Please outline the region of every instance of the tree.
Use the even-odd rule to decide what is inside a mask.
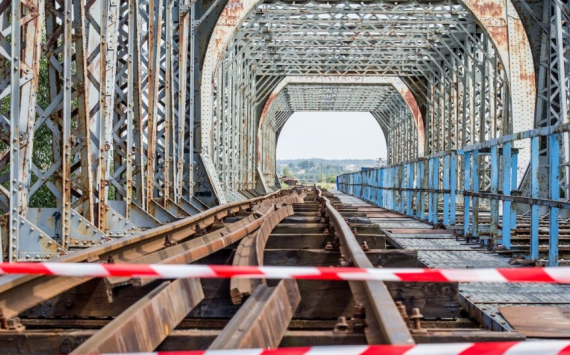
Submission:
[[[293,178],[294,176],[289,168],[285,166],[282,170],[282,174],[284,177]]]

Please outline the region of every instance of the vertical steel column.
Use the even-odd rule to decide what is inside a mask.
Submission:
[[[503,145],[503,185],[502,187],[503,191],[503,195],[507,196],[511,196],[511,191],[512,153],[512,142],[508,142]],[[502,243],[507,249],[511,249],[511,202],[506,199],[503,203],[502,233]]]
[[[416,190],[416,198],[415,202],[416,218],[422,218],[421,213],[421,206],[423,205],[423,201],[421,197],[421,181],[423,172],[422,171],[422,166],[423,160],[419,160],[414,163],[415,164]]]
[[[131,211],[131,204],[134,194],[134,199],[140,206],[144,206],[145,190],[142,171],[143,147],[142,129],[143,129],[141,109],[142,108],[140,66],[141,55],[140,40],[140,28],[139,0],[129,0],[128,4],[129,8],[128,17],[129,30],[128,35],[128,58],[127,99],[127,130],[126,173],[127,178],[126,185],[126,195],[125,199],[126,207],[126,218],[129,219]],[[135,175],[135,169],[140,170]]]
[[[76,72],[75,79],[77,107],[77,130],[80,137],[82,147],[78,155],[80,163],[81,175],[81,196],[74,202],[73,207],[77,209],[88,222],[94,223],[93,208],[93,201],[94,203],[91,158],[90,116],[89,111],[90,105],[88,96],[89,88],[89,78],[87,66],[87,55],[85,7],[82,1],[72,1],[73,11],[73,21],[76,27],[76,35],[71,37],[75,45],[75,68]]]
[[[406,205],[407,203],[406,214],[409,216],[413,216],[412,204],[413,196],[413,190],[412,192],[414,179],[413,178],[413,169],[414,163],[411,162],[406,164],[407,168],[407,196]]]
[[[531,193],[531,198],[539,198],[540,189],[539,180],[539,137],[533,137],[531,140],[531,159],[530,163]],[[539,206],[537,205],[531,204],[531,225],[530,248],[530,254],[531,260],[538,260],[539,254]]]
[[[517,190],[517,183],[518,175],[517,177],[518,167],[518,151],[516,150],[512,153],[511,164],[512,162],[511,173],[511,185],[510,183],[511,190]],[[517,212],[516,203],[512,201],[511,206],[511,229],[515,229],[517,225]]]
[[[498,194],[499,174],[498,146],[494,144],[491,148],[491,175],[490,192],[493,194]],[[490,204],[491,209],[490,210],[491,220],[490,229],[490,233],[492,246],[497,245],[498,229],[499,220],[498,215],[499,211],[498,206],[498,200],[494,199],[491,199]]]
[[[71,191],[72,142],[71,122],[72,110],[72,38],[73,32],[72,19],[72,0],[64,0],[63,33],[63,72],[61,78],[63,79],[62,88],[63,99],[62,122],[62,146],[63,150],[62,159],[62,186],[61,207],[62,211],[61,240],[60,244],[68,249],[71,236],[71,215],[72,211],[71,204],[72,200]]]
[[[471,187],[471,152],[464,152],[464,169],[463,173],[464,177],[464,236],[467,237],[471,236],[471,232],[470,223],[471,219],[470,210],[470,197],[465,193],[470,191]]]
[[[162,6],[163,0],[149,0],[149,19],[148,42],[149,49],[148,68],[148,103],[147,140],[147,160],[146,193],[146,210],[150,212],[152,203],[155,195],[154,190],[157,146],[158,100],[160,69],[161,42],[162,14],[163,16]]]
[[[457,152],[452,152],[450,159],[450,198],[450,224],[455,226],[456,220],[456,205],[457,175]]]
[[[475,192],[479,192],[479,151],[475,149],[472,153],[472,186],[473,184],[472,191]],[[479,198],[474,196],[472,199],[472,217],[473,215],[472,224],[473,224],[472,229],[472,234],[475,238],[479,236]]]
[[[552,134],[550,137],[549,162],[550,166],[549,175],[549,191],[550,199],[554,201],[558,201],[560,197],[560,170],[559,166],[560,160],[560,149],[559,134]],[[549,251],[548,266],[558,266],[558,252],[559,230],[559,208],[555,207],[550,207],[549,234]]]
[[[421,195],[421,199],[419,207],[420,213],[420,219],[426,219],[425,211],[426,203],[426,195],[428,199],[428,214],[429,212],[429,206],[431,202],[430,195],[426,191],[429,187],[429,159],[422,159],[420,169],[421,181],[421,187],[422,191],[420,195]],[[426,163],[428,163],[428,167],[426,170]]]
[[[118,32],[119,12],[120,5],[118,0],[100,0],[100,29],[101,33],[100,52],[100,80],[99,84],[100,88],[98,124],[96,128],[99,134],[99,144],[98,148],[99,158],[98,162],[99,166],[98,197],[98,225],[100,229],[104,229],[106,222],[106,218],[109,180],[113,147],[112,129],[113,125],[115,84],[117,53],[116,49]]]
[[[443,159],[444,159],[443,174],[443,189],[446,190],[443,195],[443,225],[449,225],[450,199],[450,193],[446,191],[450,189],[450,155],[445,155]]]
[[[23,184],[27,184],[29,178],[30,166],[30,162],[26,154],[20,150],[20,132],[24,133],[28,131],[30,124],[27,122],[20,122],[20,58],[22,41],[20,24],[21,20],[21,5],[20,0],[11,0],[11,62],[12,68],[10,76],[11,90],[10,117],[10,198],[9,202],[10,208],[10,224],[8,248],[8,261],[15,261],[18,256],[20,228],[20,211],[25,212],[27,207],[26,202],[27,198],[25,190],[21,189]]]

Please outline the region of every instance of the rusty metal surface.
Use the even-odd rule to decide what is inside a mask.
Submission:
[[[89,261],[96,262],[101,261],[106,262],[110,256],[117,262],[127,262],[164,248],[165,235],[171,235],[174,242],[194,235],[196,227],[204,228],[214,223],[215,220],[225,217],[230,213],[246,209],[263,200],[275,196],[278,192],[264,196],[213,208],[196,215],[125,238],[115,240],[109,243],[62,256],[52,261],[73,263]],[[17,316],[19,313],[89,280],[89,278],[63,277],[44,277],[9,275],[0,277],[0,308],[7,319]]]
[[[150,352],[157,348],[170,333],[182,320],[205,296],[199,279],[179,279],[172,282],[165,282],[128,309],[81,345],[71,353],[76,354],[115,353],[123,352]]]
[[[415,344],[411,334],[384,283],[380,282],[349,282],[353,295],[356,301],[364,306],[366,314],[366,320],[367,326],[365,330],[365,334],[367,339],[370,344],[375,344],[384,343],[397,345],[410,344]],[[341,242],[341,251],[355,266],[369,268],[374,267],[366,256],[351,230],[340,214],[333,208],[329,200],[317,189],[318,194]]]
[[[542,338],[570,338],[570,307],[554,307],[532,306],[510,306],[506,307],[500,307],[499,310],[502,315],[510,324],[515,330],[529,337]]]
[[[202,237],[196,238],[182,244],[176,245],[158,253],[148,255],[134,261],[134,263],[157,264],[187,264],[198,260],[238,241],[259,228],[275,211],[275,205],[261,206],[256,213],[220,230],[213,232]],[[153,279],[145,278],[132,280],[135,285],[141,286],[153,281]]]
[[[233,266],[254,266],[263,265],[263,255],[267,241],[274,227],[286,217],[295,214],[292,206],[288,205],[280,208],[268,218],[256,232],[249,235],[241,241],[236,250],[233,260]],[[240,304],[244,296],[248,296],[264,281],[257,279],[232,278],[230,282],[230,292],[233,304]]]
[[[208,349],[234,349],[257,348],[276,348],[284,335],[296,309],[301,299],[296,280],[282,280],[276,287],[269,287],[264,284],[259,285],[254,292],[211,345]]]

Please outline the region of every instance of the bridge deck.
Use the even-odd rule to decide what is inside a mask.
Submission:
[[[334,190],[330,192],[336,195],[344,204],[348,204],[358,207],[359,211],[365,212],[372,222],[379,225],[380,229],[386,234],[388,243],[394,248],[418,251],[418,259],[422,266],[430,268],[505,268],[518,267],[510,264],[508,258],[482,248],[477,244],[469,244],[464,240],[458,238],[448,230],[435,229],[432,225],[420,222],[412,218],[379,208],[356,197]],[[532,306],[551,307],[570,307],[570,285],[547,285],[539,284],[461,283],[459,287],[459,299],[461,307],[488,329],[499,331],[510,331],[515,330],[500,313],[499,308],[504,307]],[[384,213],[387,217],[378,217]]]

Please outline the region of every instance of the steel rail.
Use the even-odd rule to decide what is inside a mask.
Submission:
[[[268,195],[215,207],[196,215],[130,236],[115,240],[111,242],[80,251],[68,254],[52,260],[52,262],[62,262],[67,263],[107,261],[111,259],[117,262],[127,262],[164,248],[165,237],[168,236],[174,242],[180,241],[190,237],[196,233],[196,229],[202,229],[213,224],[217,220],[227,216],[231,213],[250,208],[266,199],[278,197],[283,191],[280,190]],[[10,275],[0,277],[0,310],[4,319],[10,319],[17,316],[18,314],[91,279],[87,277],[53,277],[22,275]]]
[[[244,222],[239,221],[235,223],[239,225],[232,228],[233,224],[221,231],[215,231],[202,237],[196,238],[182,244],[174,246],[163,251],[163,253],[155,253],[136,260],[135,263],[144,263],[155,262],[158,264],[186,264],[194,262],[219,250],[238,241],[259,228],[270,218],[275,214],[275,205],[261,206],[255,213]],[[133,279],[132,283],[137,286],[142,286],[155,280],[151,278],[141,278],[139,279]]]
[[[198,303],[204,299],[204,293],[199,279],[178,279],[172,282],[165,282],[149,293],[96,333],[71,353],[76,354],[121,353],[148,352],[155,350],[166,338],[170,333]]]
[[[362,282],[350,281],[349,284],[356,302],[362,304],[366,311],[366,325],[365,334],[369,344],[411,345],[415,343],[409,330],[401,316],[387,288],[383,282],[375,281],[366,281]],[[345,220],[322,193],[320,189],[315,186],[318,196],[318,201],[322,203],[329,218],[335,229],[336,233],[340,239],[340,250],[347,257],[348,261],[352,261],[356,267],[369,268],[374,267],[365,254]]]
[[[189,250],[194,249],[204,244],[212,243],[225,236],[231,236],[232,233],[241,229],[255,222],[257,218],[256,216],[252,214],[228,226],[202,236],[183,243],[174,245],[156,252],[148,254],[140,258],[130,261],[130,263],[145,264],[149,264],[160,263],[165,260]],[[118,286],[130,284],[130,278],[126,277],[111,277],[106,279],[107,288],[111,289]],[[194,254],[198,257],[206,256],[208,254]]]
[[[209,347],[209,349],[235,349],[258,348],[277,348],[284,335],[296,309],[300,303],[301,297],[299,289],[295,280],[281,280],[277,286],[271,288],[264,284],[258,285],[254,292]]]
[[[280,197],[265,200],[259,204],[262,205],[266,205],[273,204],[278,205],[280,204],[291,205],[295,203],[300,203],[300,204],[304,203],[304,197],[307,195],[303,192],[299,195],[295,190],[291,195],[287,195]]]
[[[285,218],[295,213],[291,205],[281,205],[278,210],[269,217],[263,224],[258,231],[249,235],[241,241],[236,250],[232,264],[235,266],[259,266],[263,265],[263,254],[268,239],[275,226]],[[232,278],[230,282],[230,295],[234,304],[241,304],[243,297],[251,295],[258,286],[264,282],[264,280],[256,279]]]

